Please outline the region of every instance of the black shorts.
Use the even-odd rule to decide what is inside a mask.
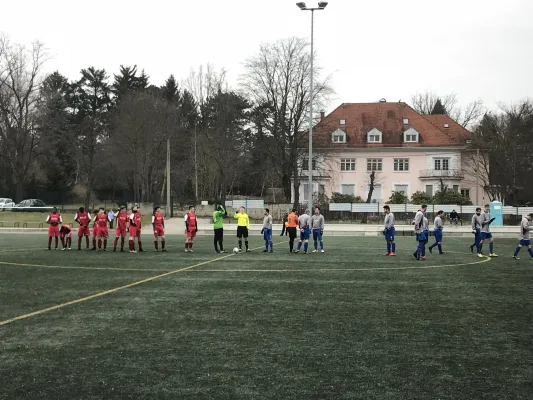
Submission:
[[[246,238],[248,238],[248,228],[244,226],[238,226],[237,229],[237,236],[239,239],[243,237]]]
[[[296,227],[289,227],[285,228],[287,229],[289,236],[290,239],[295,239],[297,236],[297,231]]]

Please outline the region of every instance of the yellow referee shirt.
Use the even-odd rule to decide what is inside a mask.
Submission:
[[[250,229],[250,226],[248,214],[244,213],[235,213],[234,216],[235,219],[237,219],[238,226],[247,227],[245,228]]]

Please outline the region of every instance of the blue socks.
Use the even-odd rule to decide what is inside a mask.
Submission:
[[[316,241],[314,241],[314,249],[317,250],[318,242]]]
[[[298,252],[301,248],[302,244],[302,242],[298,242],[297,248]]]
[[[320,241],[320,247],[322,251],[324,247],[323,242],[324,241]]]
[[[521,246],[517,246],[516,248],[513,256],[516,257],[520,251],[521,250]],[[528,249],[530,252],[531,255],[531,249]]]
[[[492,242],[489,244],[490,254],[492,254],[494,253],[494,245]]]
[[[304,245],[304,251],[307,252],[308,250],[308,242],[305,242]]]
[[[528,251],[531,257],[533,258],[533,249],[532,248],[528,248]]]
[[[392,252],[395,253],[396,246],[394,242],[393,242],[391,246],[392,248]]]
[[[439,244],[437,245],[439,252],[439,253],[443,253],[442,246],[443,245]]]
[[[391,251],[391,243],[389,242],[387,242],[387,253],[390,253]]]
[[[271,240],[269,242],[270,247],[270,251],[273,251],[273,244]]]

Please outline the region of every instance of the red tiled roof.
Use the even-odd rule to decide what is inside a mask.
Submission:
[[[377,103],[344,103],[328,115],[314,127],[313,140],[313,145],[318,148],[398,147],[427,147],[450,146],[461,146],[465,144],[466,139],[470,137],[470,133],[445,115],[431,116],[421,115],[407,104],[402,102],[395,103],[385,102]],[[419,134],[419,143],[404,143],[403,133],[410,128],[414,128]],[[382,143],[367,143],[367,134],[374,128],[382,131]],[[346,143],[332,143],[332,133],[338,129],[345,131],[347,138]],[[340,120],[346,120],[346,125],[340,125]],[[408,120],[408,124],[403,124],[404,119]],[[449,128],[444,128],[445,123],[449,124]],[[306,137],[302,136],[303,141],[306,141]]]

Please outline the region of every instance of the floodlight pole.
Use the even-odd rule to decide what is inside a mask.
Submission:
[[[313,123],[313,111],[314,89],[313,85],[314,75],[314,10],[323,10],[327,6],[327,2],[320,2],[319,7],[311,8],[307,8],[304,3],[297,3],[297,6],[303,11],[311,11],[311,47],[310,70],[310,94],[309,117],[309,136],[308,143],[309,141],[308,156],[308,208],[312,214],[313,212],[313,160],[313,149],[312,145]]]

